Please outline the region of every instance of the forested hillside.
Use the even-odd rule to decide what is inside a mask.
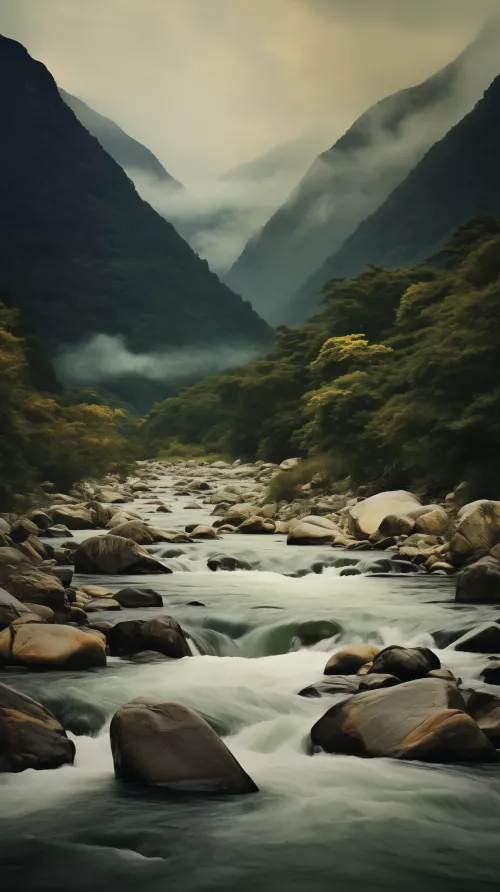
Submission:
[[[500,486],[497,446],[500,432],[500,388],[498,378],[498,359],[500,348],[500,221],[484,216],[458,228],[438,260],[442,268],[422,263],[407,269],[389,271],[373,266],[356,278],[330,280],[325,287],[323,310],[298,329],[281,328],[275,345],[266,357],[234,372],[210,378],[157,405],[144,422],[143,434],[150,452],[176,440],[250,459],[281,460],[291,454],[325,456],[339,479],[349,475],[357,485],[375,481],[381,488],[420,487],[433,491],[447,490],[465,478],[480,489],[482,480],[487,480],[489,493]]]

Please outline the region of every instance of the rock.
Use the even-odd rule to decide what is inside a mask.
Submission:
[[[39,532],[39,528],[33,521],[26,518],[20,518],[11,525],[10,532],[10,538],[16,545],[24,542],[31,536],[37,536]]]
[[[12,626],[0,633],[0,662],[9,665],[24,666],[28,668],[65,670],[76,669],[87,669],[106,665],[105,647],[102,641],[96,637],[85,634],[78,629],[65,625],[29,623],[16,627]]]
[[[43,770],[56,768],[64,764],[72,764],[75,756],[75,748],[73,742],[68,739],[62,727],[52,714],[43,706],[29,697],[3,684],[0,684],[0,773],[19,772],[29,769]]]
[[[229,555],[217,555],[208,559],[207,564],[208,568],[213,572],[222,571],[230,572],[238,570],[244,570],[248,571],[252,569],[250,565],[246,561]]]
[[[312,523],[305,523],[300,521],[290,529],[287,538],[287,545],[315,545],[333,542],[337,533],[335,530],[326,528]]]
[[[412,680],[423,678],[432,670],[441,668],[440,660],[430,649],[421,647],[413,648],[406,648],[401,646],[393,645],[382,649],[374,658],[370,674],[390,674],[404,682],[408,682]]]
[[[140,589],[132,587],[128,587],[121,590],[114,595],[114,600],[120,605],[125,608],[163,607],[163,600],[160,594],[150,588],[144,589]]]
[[[467,702],[467,711],[486,736],[492,743],[496,749],[500,748],[500,698],[483,692],[474,692],[469,698]]]
[[[140,664],[162,662],[169,662],[173,659],[157,651],[148,650],[146,651],[142,651],[138,653],[130,655],[128,659],[132,662]]]
[[[430,574],[439,573],[443,573],[447,575],[451,575],[455,573],[455,568],[450,564],[446,562],[437,560],[433,562],[430,568]]]
[[[362,677],[359,686],[359,691],[365,691],[386,688],[401,684],[400,679],[388,674],[376,674],[368,673]]]
[[[340,675],[323,679],[301,690],[298,695],[303,697],[312,698],[319,698],[323,696],[332,696],[340,694],[352,694],[357,692],[359,688],[360,679],[355,676],[344,676]]]
[[[476,627],[472,630],[466,633],[451,645],[451,649],[456,651],[476,653],[487,653],[491,654],[500,653],[500,624],[486,622]]]
[[[156,509],[156,512],[161,513],[172,513],[172,509],[167,505],[162,503],[163,504],[158,505]]]
[[[133,701],[120,709],[113,717],[110,728],[111,745],[116,776],[123,780],[131,780],[171,790],[205,793],[248,793],[257,791],[256,785],[244,771],[216,733],[200,716],[183,705],[146,699]]]
[[[459,685],[463,682],[460,678],[456,678],[453,674],[449,669],[442,668],[440,669],[431,670],[428,674],[428,677],[434,678],[438,678],[446,680],[452,680],[455,684]]]
[[[5,546],[0,548],[0,570],[5,567],[15,567],[26,561],[20,551],[13,547]]]
[[[88,628],[94,631],[100,632],[106,640],[108,632],[113,628],[113,624],[111,622],[104,620],[94,620],[90,622]]]
[[[429,506],[430,510],[419,516],[415,521],[415,530],[421,533],[438,536],[446,535],[450,526],[450,520],[447,513],[441,506],[436,505],[434,506]]]
[[[286,471],[294,469],[300,463],[301,459],[297,457],[293,457],[285,460],[280,463],[279,467],[282,471]]]
[[[132,540],[138,544],[153,544],[156,540],[153,530],[148,527],[145,523],[137,520],[130,520],[113,526],[112,532],[106,535],[120,536],[126,539]]]
[[[59,524],[61,525],[55,525],[50,527],[43,532],[43,536],[50,538],[72,538],[73,534],[65,525]]]
[[[115,504],[120,503],[124,503],[127,501],[127,497],[121,492],[117,490],[107,487],[103,487],[98,490],[97,496],[97,501],[104,503]]]
[[[98,598],[92,600],[85,605],[84,610],[86,614],[95,612],[106,611],[116,611],[121,610],[121,605],[116,599],[107,597],[107,598],[98,599]]]
[[[473,564],[460,571],[457,576],[455,600],[460,603],[491,603],[500,604],[500,561],[490,556],[482,558]]]
[[[38,604],[33,604],[28,602],[23,605],[22,606],[28,611],[33,614],[37,615],[41,618],[43,622],[47,623],[51,623],[55,622],[55,616],[54,611],[50,608],[46,606]]]
[[[115,596],[112,591],[101,586],[93,585],[87,586],[82,586],[80,590],[82,593],[90,598],[114,598]]]
[[[202,506],[199,504],[195,502],[191,503],[189,503],[184,506],[185,511],[186,510],[202,510]]]
[[[352,644],[344,647],[329,658],[324,670],[324,675],[351,675],[356,674],[361,667],[375,658],[380,651],[378,647],[367,644]]]
[[[458,560],[463,561],[472,557],[478,558],[487,555],[496,544],[500,543],[500,501],[493,501],[484,499],[467,504],[458,512],[456,532],[450,543],[450,552]]]
[[[32,612],[28,607],[4,589],[0,589],[0,630],[7,628],[14,620],[20,617],[28,615]]]
[[[299,624],[295,632],[295,637],[299,640],[301,645],[305,647],[310,647],[322,640],[328,639],[342,634],[342,628],[338,623],[327,620],[310,620]]]
[[[402,535],[409,536],[413,531],[415,527],[415,520],[404,514],[392,514],[385,516],[379,525],[378,530],[385,537],[396,537]]]
[[[465,703],[455,684],[441,679],[425,678],[384,689],[360,693],[332,707],[312,728],[311,737],[313,745],[329,752],[368,758],[373,757],[385,757],[432,762],[493,762],[497,757],[494,747],[470,716],[465,713]]]
[[[494,685],[500,685],[500,661],[492,661],[487,664],[485,668],[481,670],[480,676],[483,678],[486,683]]]
[[[85,574],[96,574],[101,573],[110,574],[133,573],[169,573],[173,572],[132,540],[113,535],[106,535],[93,537],[82,542],[75,551],[75,572]]]
[[[57,566],[53,566],[50,571],[52,575],[59,579],[65,588],[69,587],[71,584],[73,576],[73,570],[71,567]]]
[[[85,504],[85,509],[90,512],[91,518],[95,526],[99,528],[104,528],[113,515],[112,509],[108,506],[102,504],[94,499]]]
[[[218,539],[218,537],[215,529],[211,527],[204,525],[197,525],[190,534],[192,539]]]
[[[111,655],[116,656],[125,656],[147,650],[153,650],[175,659],[191,655],[190,649],[181,626],[172,617],[165,615],[147,621],[137,620],[131,620],[117,623],[108,633],[107,640]]]
[[[13,595],[20,601],[43,605],[49,607],[56,612],[67,608],[68,603],[63,585],[56,577],[27,564],[21,564],[15,567],[0,566],[0,583]]]
[[[92,518],[91,511],[81,506],[52,506],[48,511],[52,518],[55,524],[63,524],[69,528],[78,530],[85,529],[95,529],[95,524]]]
[[[133,515],[132,513],[118,510],[111,516],[109,520],[106,524],[105,529],[113,531],[117,527],[125,523],[138,520],[141,522],[139,517]]]
[[[246,519],[237,527],[237,533],[246,534],[273,534],[275,531],[275,525],[273,521],[259,516],[254,516]]]
[[[381,522],[390,515],[405,515],[410,511],[421,506],[417,498],[407,491],[389,491],[376,494],[352,506],[346,515],[350,532],[357,538],[362,539],[367,538],[378,530]]]

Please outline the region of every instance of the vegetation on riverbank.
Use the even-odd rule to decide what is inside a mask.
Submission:
[[[349,475],[354,485],[377,481],[381,488],[421,488],[431,492],[446,491],[465,478],[478,493],[487,481],[489,494],[499,493],[500,475],[496,446],[500,429],[500,388],[498,382],[498,359],[500,348],[500,221],[482,216],[458,228],[440,257],[404,270],[369,269],[354,279],[333,279],[325,285],[323,310],[298,329],[280,328],[275,345],[267,355],[238,370],[210,377],[156,406],[144,420],[143,435],[148,454],[167,448],[171,439],[208,451],[251,459],[278,461],[292,454],[304,456],[327,456],[327,463],[335,465],[337,480]]]
[[[18,312],[0,301],[0,502],[4,511],[22,503],[23,496],[35,493],[41,482],[48,480],[63,491],[81,478],[101,476],[109,471],[125,470],[134,457],[137,448],[134,442],[135,422],[123,410],[110,408],[97,393],[88,390],[79,392],[66,390],[59,385],[38,341],[25,330]]]

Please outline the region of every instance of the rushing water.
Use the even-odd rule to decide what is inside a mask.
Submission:
[[[24,888],[34,892],[163,891],[184,892],[225,889],[237,892],[305,890],[441,890],[485,890],[497,888],[499,867],[500,773],[495,767],[448,767],[307,753],[308,729],[335,700],[299,698],[298,691],[320,678],[328,655],[348,641],[433,645],[431,630],[463,627],[493,616],[490,608],[454,607],[452,580],[418,575],[374,575],[384,567],[379,555],[344,553],[328,548],[288,547],[283,536],[228,535],[219,541],[154,546],[175,572],[168,576],[76,579],[77,583],[101,583],[116,591],[127,584],[156,588],[164,598],[164,609],[180,621],[190,638],[194,656],[180,661],[141,665],[110,658],[106,669],[77,673],[4,673],[3,680],[46,703],[72,733],[78,751],[74,767],[4,776],[0,780],[0,890]],[[260,788],[259,794],[243,797],[174,797],[119,784],[114,780],[108,733],[109,718],[120,705],[141,694],[179,701],[204,714]],[[180,529],[193,520],[208,521],[211,505],[199,511],[186,510],[187,496],[174,500],[174,514],[157,514],[144,495],[129,506],[158,527]],[[484,656],[438,651],[443,663],[477,689],[496,690],[478,682]],[[310,647],[300,646],[300,625],[309,619],[337,623],[339,633]],[[206,559],[222,552],[244,558],[253,570],[211,573]],[[359,562],[360,576],[341,576],[341,567],[327,567],[322,574],[294,575],[331,559]],[[129,610],[105,618],[150,617],[161,610]],[[153,484],[163,498],[173,483],[167,477]]]

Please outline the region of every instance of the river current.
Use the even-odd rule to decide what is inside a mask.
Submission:
[[[51,892],[196,892],[218,890],[271,892],[416,889],[475,892],[497,888],[500,868],[500,771],[495,767],[440,766],[329,755],[308,755],[307,738],[312,724],[336,701],[301,697],[298,692],[321,678],[328,656],[349,641],[432,646],[447,667],[476,689],[496,691],[478,680],[486,657],[437,649],[431,631],[462,627],[493,617],[491,608],[454,606],[454,580],[418,575],[383,575],[372,571],[381,554],[344,552],[326,547],[287,546],[285,535],[232,535],[219,540],[151,547],[175,571],[169,576],[75,577],[75,585],[100,584],[117,591],[127,585],[155,588],[164,598],[163,610],[125,610],[91,617],[119,620],[169,613],[180,622],[190,639],[193,656],[177,661],[139,665],[110,657],[106,669],[76,673],[2,673],[2,680],[42,701],[62,721],[76,743],[76,764],[53,771],[29,771],[0,778],[0,889]],[[261,790],[251,796],[166,797],[157,791],[119,784],[114,778],[108,731],[110,718],[119,706],[141,694],[178,701],[204,714]],[[212,506],[185,510],[192,498],[173,496],[170,476],[153,482],[153,490],[172,503],[173,514],[156,513],[150,494],[141,494],[129,507],[154,526],[181,530],[192,521],[213,523]],[[307,620],[326,620],[340,625],[340,633],[306,648],[300,643],[300,626]],[[207,558],[224,552],[245,559],[253,570],[213,573],[207,567]],[[361,575],[343,576],[339,566],[299,577],[292,575],[333,557],[356,563]]]

